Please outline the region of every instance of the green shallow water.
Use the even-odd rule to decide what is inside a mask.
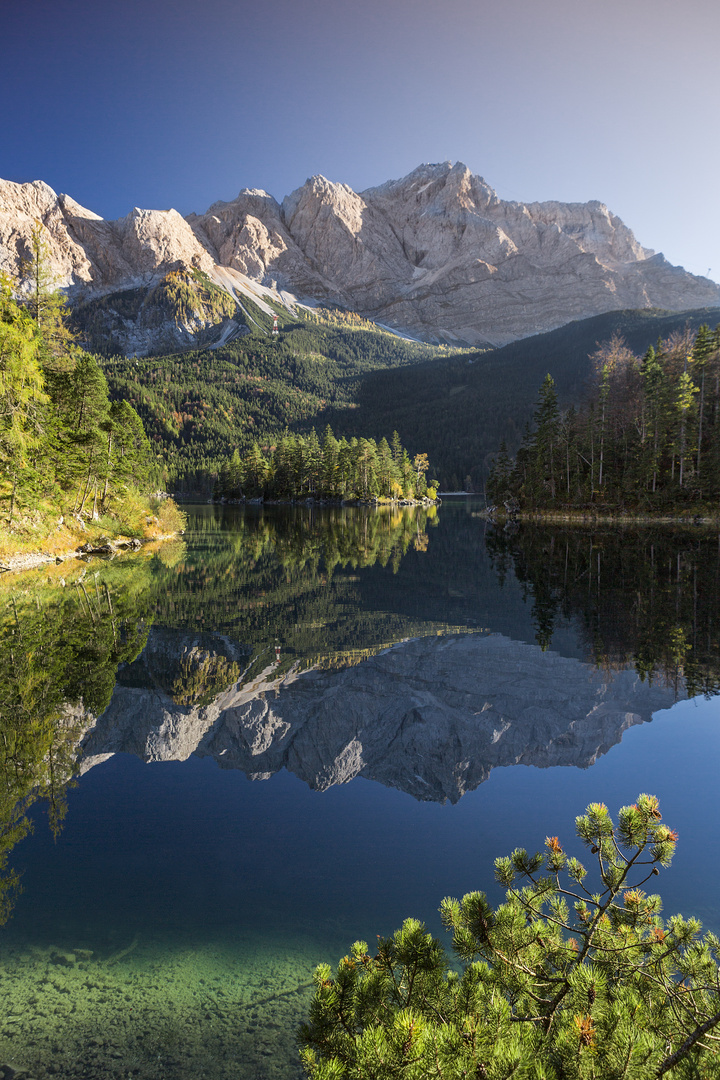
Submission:
[[[294,933],[274,938],[253,935],[216,941],[136,936],[113,952],[81,945],[40,946],[30,941],[5,941],[0,948],[0,1061],[28,1069],[31,1075],[59,1075],[70,1078],[208,1078],[226,1080],[242,1077],[290,1078],[300,1076],[294,1032],[308,1010],[313,972],[321,950],[317,940]]]

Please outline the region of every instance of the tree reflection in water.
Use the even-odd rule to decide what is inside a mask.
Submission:
[[[69,570],[24,574],[0,582],[0,922],[7,921],[20,883],[17,874],[7,866],[11,850],[31,830],[30,808],[38,798],[46,802],[51,829],[60,830],[66,809],[65,792],[76,771],[80,741],[90,717],[104,711],[111,697],[119,663],[134,659],[145,646],[153,614],[152,572],[148,561],[136,560],[120,566],[85,567],[82,563]]]
[[[643,680],[662,679],[678,688],[682,682],[686,696],[720,694],[720,537],[709,531],[638,529],[568,529],[524,525],[514,530],[491,529],[486,540],[487,547],[500,578],[511,569],[527,589],[539,646],[549,648],[559,619],[572,619],[580,629],[592,659],[600,666],[619,667],[633,666]]]

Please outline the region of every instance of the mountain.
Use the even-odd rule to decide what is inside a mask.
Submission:
[[[38,220],[45,226],[50,269],[94,335],[111,337],[123,352],[141,354],[224,342],[253,328],[246,299],[268,313],[300,303],[335,304],[424,340],[495,346],[609,310],[658,307],[676,311],[720,304],[720,287],[706,278],[694,276],[641,246],[627,227],[601,203],[520,203],[503,201],[486,182],[461,163],[422,165],[406,177],[360,193],[316,175],[279,203],[264,191],[244,189],[233,202],[216,202],[202,215],[135,209],[118,221],[106,221],[39,181],[22,185],[0,180],[0,268],[17,277],[29,252],[31,230]]]
[[[31,255],[32,231],[41,222],[47,270],[56,287],[64,289],[72,306],[75,325],[90,347],[101,352],[119,352],[136,355],[210,345],[248,332],[253,320],[243,307],[243,299],[270,317],[274,312],[266,300],[278,296],[228,267],[218,265],[177,210],[155,211],[134,208],[125,218],[107,222],[65,195],[58,195],[44,182],[17,184],[0,180],[0,269],[29,286],[25,266]]]
[[[146,650],[132,668],[142,667],[144,678],[125,681],[122,668],[110,705],[87,734],[83,749],[83,772],[116,752],[132,752],[147,761],[186,759],[191,753],[214,758],[221,767],[242,769],[251,779],[264,779],[285,768],[319,791],[362,775],[425,801],[455,802],[488,778],[493,768],[517,764],[544,767],[566,765],[587,768],[619,741],[627,727],[650,720],[654,711],[670,707],[685,691],[643,682],[632,668],[612,672],[495,634],[420,638],[400,643],[356,665],[339,670],[311,670],[278,676],[272,663],[249,683],[230,685],[207,704],[179,704],[162,685],[162,674],[180,653],[207,665],[207,658],[228,656],[228,640],[219,637],[208,654],[208,641],[152,627]]]

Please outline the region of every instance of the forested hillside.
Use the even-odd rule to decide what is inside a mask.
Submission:
[[[503,438],[514,453],[532,416],[538,387],[547,372],[553,375],[561,407],[582,400],[591,372],[590,353],[618,332],[632,350],[642,352],[661,335],[718,321],[718,308],[675,314],[650,310],[607,313],[488,352],[455,352],[404,341],[348,314],[304,313],[295,318],[279,311],[280,333],[273,337],[269,315],[254,309],[247,311],[252,331],[219,348],[147,358],[111,358],[102,362],[113,397],[126,399],[138,411],[164,469],[170,490],[209,495],[221,465],[237,448],[242,456],[255,441],[274,446],[286,428],[292,433],[323,432],[329,422],[337,436],[381,439],[396,429],[411,457],[420,451],[428,453],[431,474],[445,490],[469,486],[481,491],[490,462]]]
[[[413,448],[419,442],[428,454],[432,474],[438,476],[442,490],[470,487],[481,492],[490,463],[503,439],[512,454],[518,448],[535,407],[538,387],[547,373],[553,376],[560,408],[583,400],[592,372],[591,356],[601,344],[619,333],[632,351],[642,353],[650,344],[688,327],[695,331],[703,322],[714,326],[720,318],[720,309],[701,309],[693,312],[673,313],[650,310],[612,312],[572,323],[554,331],[515,342],[502,348],[479,354],[464,353],[442,357],[409,369],[371,373],[363,380],[358,397],[358,409],[350,415],[343,433],[379,437],[395,428],[405,444]]]
[[[442,350],[398,338],[354,317],[319,313],[296,319],[279,312],[280,333],[272,335],[272,320],[264,313],[248,304],[255,330],[219,348],[148,358],[117,357],[104,361],[103,367],[114,397],[128,401],[138,412],[166,470],[168,484],[173,490],[209,494],[222,463],[236,449],[243,453],[257,440],[275,442],[285,429],[308,433],[314,425],[320,430],[331,420],[341,433],[348,424],[348,413],[355,409],[362,380],[371,372],[412,365],[440,354]]]
[[[148,535],[148,526],[159,524],[147,493],[157,489],[159,470],[138,415],[126,400],[110,401],[106,379],[94,357],[76,346],[65,326],[63,297],[46,289],[42,269],[42,246],[37,238],[35,290],[26,304],[18,303],[10,279],[0,278],[0,554],[6,556],[41,545],[52,552],[71,550],[79,535],[91,541],[104,533],[111,537],[121,531],[135,536]]]

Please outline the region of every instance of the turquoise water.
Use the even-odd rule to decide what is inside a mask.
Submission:
[[[336,962],[354,940],[391,932],[410,914],[441,935],[437,908],[442,897],[481,888],[499,900],[492,878],[492,859],[517,847],[539,848],[548,834],[572,843],[573,819],[592,800],[604,800],[613,811],[645,790],[659,795],[665,818],[681,835],[675,862],[658,883],[668,913],[680,910],[719,930],[716,787],[720,697],[698,695],[684,701],[690,676],[711,687],[717,658],[712,613],[718,609],[703,577],[718,538],[660,537],[653,546],[659,576],[638,586],[631,573],[647,574],[643,543],[631,559],[629,539],[594,538],[591,590],[567,539],[559,533],[542,542],[486,535],[485,525],[465,501],[442,507],[436,520],[378,524],[362,517],[197,508],[182,550],[154,555],[143,566],[135,607],[120,611],[116,596],[137,580],[138,566],[89,567],[80,586],[47,581],[40,600],[26,580],[15,592],[19,613],[65,603],[63,649],[71,638],[69,589],[75,588],[97,667],[102,613],[114,612],[108,667],[117,681],[103,718],[80,737],[86,770],[67,792],[67,812],[56,838],[49,827],[47,801],[30,808],[36,828],[10,852],[23,889],[0,936],[0,1059],[39,1077],[299,1077],[294,1032],[308,1006],[313,967],[321,961]],[[520,734],[475,783],[463,757],[474,736],[458,709],[483,720],[471,693],[481,683],[486,704],[500,670],[496,634],[513,649],[517,671],[502,693],[527,685],[522,709],[487,745],[499,746],[524,722]],[[634,680],[633,723],[624,722],[618,686],[653,656],[652,683]],[[655,643],[644,616],[651,586],[658,605],[653,626],[674,613]],[[142,622],[147,642],[137,658],[118,642]],[[342,725],[360,700],[370,704],[352,739]],[[414,649],[418,661],[401,670],[382,667]],[[600,738],[586,715],[593,710],[608,713]],[[512,764],[519,747],[530,747],[537,763]],[[460,654],[478,665],[469,672],[447,666]],[[448,774],[460,784],[446,800],[438,793]],[[69,676],[83,651],[79,645],[63,676],[69,701]],[[457,725],[457,761],[448,732],[450,709]],[[558,721],[537,710],[552,695]],[[610,580],[598,586],[597,551]],[[572,704],[566,703],[572,673],[578,674]],[[604,698],[592,681],[600,664]]]

